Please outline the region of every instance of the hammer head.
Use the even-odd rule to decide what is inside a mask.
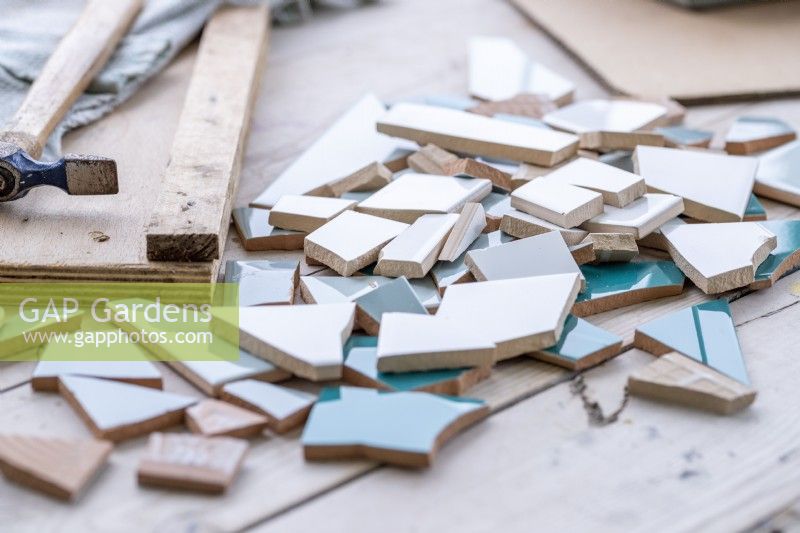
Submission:
[[[116,164],[113,160],[96,156],[68,155],[58,161],[47,163],[35,160],[17,145],[0,141],[0,202],[15,200],[25,196],[31,188],[48,185],[57,187],[72,195],[97,195],[118,193],[118,185]]]

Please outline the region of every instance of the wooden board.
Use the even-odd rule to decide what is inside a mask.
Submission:
[[[657,0],[617,0],[613,2],[598,2],[594,0],[569,0],[558,2],[547,0],[512,0],[513,4],[574,55],[613,91],[624,94],[652,96],[667,95],[686,104],[726,100],[800,94],[800,57],[795,52],[800,46],[800,33],[796,29],[800,19],[800,2],[756,2],[713,10],[693,11]]]
[[[220,258],[229,226],[231,208],[238,182],[245,143],[249,129],[251,112],[265,61],[269,21],[268,7],[227,7],[219,10],[206,25],[200,44],[195,66],[170,154],[170,158],[147,230],[147,255],[150,260],[167,261],[210,261]]]

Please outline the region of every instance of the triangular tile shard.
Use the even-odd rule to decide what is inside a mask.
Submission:
[[[634,154],[636,173],[644,177],[649,192],[672,194],[683,198],[686,215],[698,220],[708,222],[733,222],[742,220],[753,189],[758,162],[755,158],[713,153],[713,152],[642,146],[637,148]]]
[[[518,240],[483,250],[474,250],[467,253],[465,263],[477,281],[488,281],[529,277],[554,274],[576,273],[583,279],[581,272],[567,245],[558,232],[549,232],[540,235]]]
[[[360,203],[355,208],[357,212],[411,224],[424,214],[437,214],[458,213],[467,202],[478,202],[491,192],[492,184],[488,179],[478,179],[410,173],[401,176]]]
[[[651,300],[680,294],[683,290],[685,277],[672,261],[650,261],[634,263],[609,263],[597,265],[582,265],[581,269],[586,280],[586,289],[578,297],[571,311],[575,316],[583,317]]]
[[[697,224],[671,225],[662,229],[669,253],[677,266],[699,288],[706,294],[716,294],[748,285],[754,282],[756,270],[777,246],[777,237],[755,221],[739,223]]]
[[[224,436],[244,438],[260,435],[269,424],[269,420],[264,416],[247,409],[242,408],[227,402],[211,399],[202,401],[186,410],[186,424],[193,433],[209,436]]]
[[[750,285],[751,289],[761,289],[773,285],[778,279],[800,267],[800,221],[794,220],[772,220],[758,223],[777,237],[777,246],[757,268],[754,281]]]
[[[59,391],[69,403],[96,437],[118,442],[179,424],[183,421],[185,409],[198,401],[193,398],[143,387],[101,379],[75,376],[60,376]]]
[[[514,238],[505,233],[500,231],[492,231],[494,232],[481,234],[461,255],[452,262],[444,261],[439,262],[431,269],[431,277],[435,283],[439,291],[443,294],[447,287],[453,284],[471,281],[473,278],[465,261],[467,253],[474,250],[482,250],[508,242],[512,242]]]
[[[545,175],[546,179],[592,190],[601,194],[605,204],[620,208],[624,207],[645,194],[646,190],[644,179],[640,176],[601,162],[582,157],[572,161]]]
[[[231,485],[239,470],[249,446],[248,441],[227,437],[210,437],[180,434],[154,433],[149,438],[147,448],[139,463],[137,474],[139,484],[215,494],[222,493]]]
[[[573,370],[582,370],[599,364],[619,354],[622,348],[623,339],[582,319],[570,315],[566,321],[561,336],[555,346],[532,353],[531,357]]]
[[[243,379],[255,379],[270,382],[279,382],[290,378],[292,374],[262,359],[256,357],[240,349],[238,361],[221,360],[215,361],[186,361],[176,360],[166,362],[169,366],[184,378],[208,396],[218,396],[222,387],[227,383]]]
[[[409,225],[399,222],[352,211],[346,211],[335,218],[306,237],[304,247],[306,257],[317,261],[329,267],[342,276],[350,276],[362,268],[377,261],[380,250],[390,241],[405,230]]]
[[[754,189],[755,194],[800,207],[800,141],[794,141],[769,151],[759,157],[759,162]]]
[[[294,303],[294,296],[299,275],[299,261],[284,261],[263,260],[259,261],[230,261],[226,262],[225,283],[237,283],[239,287],[238,306],[274,305]]]
[[[480,236],[487,225],[485,211],[483,207],[480,203],[467,203],[461,211],[439,254],[438,260],[453,262],[470,247],[473,242]]]
[[[29,435],[0,434],[0,470],[7,479],[59,499],[68,501],[77,499],[105,464],[113,448],[111,442],[89,439],[72,439],[45,437]]]
[[[654,131],[664,136],[666,146],[674,148],[685,147],[704,148],[708,148],[715,134],[711,131],[697,130],[678,126],[658,127]]]
[[[380,372],[403,372],[490,366],[495,360],[495,346],[485,333],[464,327],[456,320],[442,317],[403,313],[386,313],[383,318],[381,330],[378,339],[377,354],[378,358],[377,367]]]
[[[340,303],[353,301],[380,286],[393,281],[393,278],[381,276],[365,275],[346,278],[335,276],[316,276],[302,277],[300,284],[303,301],[310,304]],[[431,279],[425,278],[408,280],[417,297],[426,309],[432,311],[439,307],[440,296]]]
[[[284,229],[304,232],[308,233],[312,232],[345,210],[351,209],[356,205],[355,201],[345,199],[299,195],[284,195],[278,200],[270,211],[269,224],[275,227]]]
[[[298,376],[313,381],[336,379],[340,377],[343,358],[342,346],[353,330],[355,315],[355,303],[339,303],[320,305],[274,306],[240,308],[237,324],[233,324],[216,315],[211,327],[223,338],[231,340],[238,338],[241,347],[250,353]]]
[[[578,244],[568,248],[573,258],[578,265],[589,263],[595,261],[596,257],[594,251],[593,242],[585,240]]]
[[[270,208],[285,194],[305,194],[329,183],[349,175],[373,161],[388,162],[398,148],[409,147],[410,143],[401,142],[375,132],[375,121],[385,113],[385,107],[374,95],[368,94],[357,102],[328,129],[322,136],[279,176],[252,202],[252,206]],[[354,143],[352,139],[358,139],[359,143]]]
[[[382,392],[363,388],[341,387],[337,389],[325,389],[311,413],[302,436],[305,459],[310,460],[323,460],[365,458],[398,466],[419,468],[431,466],[439,449],[453,436],[487,416],[489,411],[485,403],[478,400],[439,396],[423,392]]]
[[[634,346],[659,356],[671,351],[676,351],[700,362],[733,379],[747,385],[749,381],[743,357],[728,304],[725,299],[719,299],[692,306],[660,317],[637,327],[634,339]]]
[[[623,233],[590,233],[583,242],[591,244],[593,248],[595,261],[599,263],[614,262],[629,262],[637,256],[639,252],[635,237],[631,234]]]
[[[463,178],[488,179],[492,182],[493,189],[507,193],[512,189],[511,182],[511,174],[489,164],[470,158],[461,158],[446,165],[445,170],[446,175]]]
[[[489,377],[491,370],[490,366],[476,367],[463,367],[459,368],[397,373],[378,371],[377,337],[353,336],[348,342],[346,349],[347,353],[343,373],[344,381],[353,385],[391,391],[419,391],[456,396],[460,396],[477,383]]]
[[[305,233],[301,232],[279,229],[269,225],[268,221],[270,210],[246,207],[233,209],[232,217],[244,249],[250,251],[295,250],[302,250]]]
[[[31,376],[31,385],[34,390],[57,392],[59,375],[73,375],[106,379],[157,389],[163,389],[162,377],[157,367],[148,361],[65,361],[43,360],[38,363]]]
[[[590,219],[603,213],[603,199],[601,194],[593,191],[558,181],[544,179],[535,179],[520,187],[511,193],[511,206],[516,209],[549,222],[563,228],[574,228]]]
[[[268,420],[268,427],[277,433],[285,433],[303,424],[311,407],[316,400],[316,396],[305,392],[289,388],[253,380],[244,380],[224,385],[221,396],[224,401],[252,410],[265,416]]]
[[[420,301],[406,278],[398,278],[382,285],[354,300],[356,304],[356,322],[368,335],[378,335],[382,321],[382,316],[386,313],[408,313],[428,316],[428,312]]]
[[[564,105],[572,101],[575,89],[573,83],[541,64],[531,61],[521,49],[510,39],[499,37],[473,37],[469,43],[469,94],[484,100],[496,101],[509,99],[521,94],[542,95],[559,105]]]
[[[448,287],[436,317],[453,319],[465,330],[482,333],[497,346],[496,359],[502,360],[549,347],[556,343],[561,334],[564,322],[580,288],[580,277],[576,274],[560,274],[554,275],[504,280],[458,284]]]
[[[589,233],[585,230],[577,228],[565,228],[528,214],[514,209],[512,209],[504,214],[500,226],[500,230],[512,236],[520,239],[535,236],[554,231],[559,232],[567,245],[571,246],[579,244]]]
[[[339,198],[348,193],[355,193],[373,191],[381,188],[391,182],[393,171],[384,164],[376,161],[374,161],[357,170],[351,174],[310,191],[305,194],[326,197],[334,197]]]
[[[553,166],[575,154],[578,147],[578,138],[570,134],[523,124],[504,121],[467,112],[437,107],[403,103],[393,106],[377,123],[378,132],[411,140],[421,145],[432,143],[444,149],[463,154],[531,163],[543,166]]]
[[[628,389],[632,395],[706,410],[723,415],[733,414],[744,409],[753,403],[757,394],[755,390],[739,382],[712,370],[695,360],[675,352],[671,352],[661,356],[650,364],[629,376]]]
[[[433,144],[427,144],[409,156],[408,161],[409,167],[414,171],[418,173],[437,175],[447,175],[447,169],[449,165],[459,161],[459,157]]]
[[[604,205],[604,212],[581,225],[581,229],[594,233],[627,233],[633,235],[637,240],[645,237],[666,223],[684,212],[684,202],[680,197],[669,194],[648,193],[623,208],[618,208],[608,205]]]
[[[745,213],[743,220],[746,221],[762,221],[767,220],[767,212],[755,194],[751,194]]]
[[[797,138],[796,132],[790,125],[779,119],[768,117],[757,117],[743,116],[736,119],[727,133],[725,139],[725,151],[730,154],[743,155],[770,149],[792,141]]]
[[[437,260],[438,256],[459,216],[455,214],[431,214],[421,216],[380,251],[376,269],[376,273],[390,277],[424,278]]]

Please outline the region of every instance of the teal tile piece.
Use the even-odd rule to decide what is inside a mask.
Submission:
[[[556,345],[542,351],[548,356],[562,361],[564,365],[573,368],[581,368],[583,360],[608,352],[601,360],[614,355],[621,349],[623,339],[580,318],[570,315],[566,319],[562,333]],[[595,361],[587,364],[595,364],[600,361]]]
[[[766,210],[760,202],[755,194],[751,194],[751,195],[745,210],[744,217],[745,220],[752,220],[756,219],[761,220],[765,220],[767,215]]]
[[[507,243],[516,240],[512,237],[498,230],[493,232],[481,234],[461,255],[452,262],[444,261],[438,261],[431,271],[431,275],[438,288],[442,289],[461,280],[465,276],[469,273],[469,269],[465,263],[466,254],[472,250],[481,250]]]
[[[400,277],[381,285],[354,300],[360,311],[379,324],[383,313],[390,312],[396,312],[420,314],[429,314],[418,298],[406,277]]]
[[[683,309],[638,326],[636,331],[637,337],[640,333],[671,349],[694,359],[736,380],[749,385],[749,380],[728,303],[724,298],[707,302]]]
[[[586,290],[578,295],[577,300],[579,302],[601,298],[634,290],[653,288],[665,286],[683,284],[685,276],[672,261],[650,261],[649,262],[627,263],[608,263],[596,265],[581,265],[580,268],[586,279]]]
[[[760,221],[759,224],[777,236],[777,246],[757,269],[755,276],[755,282],[765,281],[770,279],[774,275],[776,271],[780,271],[780,275],[784,275],[790,272],[792,268],[787,268],[785,272],[781,270],[787,267],[782,266],[783,262],[785,261],[800,250],[800,220],[772,220],[768,221]]]
[[[400,458],[395,462],[411,466],[423,466],[428,464],[436,448],[436,440],[444,430],[464,416],[473,416],[476,420],[487,413],[488,409],[483,401],[471,399],[437,395],[421,392],[385,392],[372,389],[353,387],[324,388],[309,415],[301,440],[306,450],[306,457],[311,455],[308,448],[345,448],[360,447],[387,452],[399,452],[423,457],[417,461]]]
[[[433,386],[457,379],[465,372],[475,371],[475,368],[445,369],[439,370],[396,373],[382,373],[377,370],[377,337],[371,336],[351,336],[345,346],[345,378],[349,369],[375,383],[381,383],[386,389],[398,391],[411,391]]]
[[[283,304],[292,304],[293,300],[299,267],[299,260],[262,260],[258,261],[227,261],[224,279],[225,283],[239,283],[239,306],[244,307],[249,306]]]
[[[668,143],[681,146],[694,146],[709,143],[713,137],[713,132],[688,128],[680,126],[674,126],[672,127],[664,127],[656,128],[655,132],[664,136]]]

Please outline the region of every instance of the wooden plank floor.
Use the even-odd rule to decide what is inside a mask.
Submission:
[[[615,423],[594,425],[581,398],[573,392],[574,373],[522,357],[502,365],[471,394],[488,400],[494,415],[447,445],[434,468],[423,472],[402,471],[365,461],[319,464],[303,462],[297,433],[255,440],[241,477],[225,497],[209,497],[138,488],[134,473],[145,439],[134,440],[118,446],[107,469],[78,505],[61,504],[0,480],[0,523],[21,531],[148,531],[223,530],[306,531],[323,525],[330,531],[415,531],[648,530],[729,530],[776,524],[796,524],[796,502],[800,496],[800,425],[797,358],[800,272],[757,294],[731,294],[733,312],[758,398],[750,410],[728,419],[631,399]],[[245,205],[339,114],[364,93],[371,90],[387,101],[427,93],[462,93],[466,85],[466,40],[472,35],[506,35],[533,55],[576,82],[579,98],[605,95],[603,89],[505,2],[497,0],[394,0],[353,11],[324,11],[306,26],[276,29],[257,107],[236,205]],[[33,393],[27,383],[32,365],[19,363],[0,366],[0,428],[5,431],[82,436],[89,432],[57,394]],[[191,51],[159,78],[159,91],[135,96],[120,112],[70,137],[65,148],[91,145],[92,136],[118,134],[121,142],[148,127],[168,145],[174,124],[158,110],[180,100]],[[607,414],[620,407],[627,373],[652,359],[638,350],[627,350],[621,357],[583,374],[588,401],[596,400]],[[721,132],[741,113],[777,115],[800,126],[800,103],[784,101],[692,108],[686,122]],[[680,296],[597,315],[591,320],[629,339],[638,323],[705,298],[693,288]],[[167,390],[200,396],[192,387],[163,366]],[[235,236],[229,238],[225,259],[270,257],[276,254],[243,252]],[[771,218],[799,218],[797,209],[765,200]]]

